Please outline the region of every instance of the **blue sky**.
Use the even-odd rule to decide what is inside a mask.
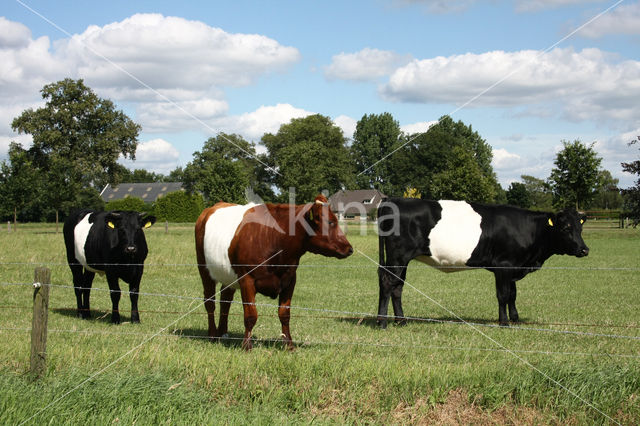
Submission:
[[[406,132],[422,131],[445,113],[470,125],[494,148],[494,168],[504,188],[523,173],[547,179],[562,140],[593,142],[606,167],[624,188],[633,184],[633,176],[621,172],[620,162],[638,159],[638,147],[626,144],[640,134],[640,1],[514,0],[423,0],[220,2],[122,1],[96,2],[2,0],[0,29],[0,158],[5,158],[9,141],[16,140],[28,146],[30,138],[13,133],[9,123],[25,108],[41,106],[39,91],[43,85],[66,77],[81,78],[101,96],[111,99],[142,127],[136,162],[126,165],[165,173],[188,163],[207,138],[220,132],[237,133],[257,143],[264,132],[274,132],[291,118],[317,113],[331,117],[350,138],[357,122],[364,114],[390,112]]]

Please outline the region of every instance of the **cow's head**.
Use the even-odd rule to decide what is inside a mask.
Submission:
[[[142,213],[127,211],[114,211],[106,213],[105,220],[105,225],[111,249],[115,250],[125,256],[130,258],[139,257],[145,258],[147,254],[147,247],[143,229],[148,228],[154,224],[157,219],[153,216],[148,216]]]
[[[313,203],[305,214],[305,218],[313,231],[309,237],[308,246],[308,251],[326,256],[341,258],[347,257],[353,253],[353,249],[351,245],[340,228],[338,223],[338,219],[330,209],[327,198],[323,195],[318,195]]]
[[[554,251],[558,254],[563,254],[572,255],[578,257],[583,257],[588,255],[589,249],[586,245],[581,235],[583,225],[586,220],[586,216],[575,211],[567,209],[556,214],[549,214],[547,225],[551,230],[554,237]]]

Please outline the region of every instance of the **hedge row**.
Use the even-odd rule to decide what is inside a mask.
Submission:
[[[181,222],[195,222],[204,208],[204,202],[203,197],[199,194],[188,194],[182,190],[169,193],[152,204],[145,203],[142,199],[135,197],[128,197],[123,199],[107,202],[105,206],[105,210],[125,210],[143,212],[156,216],[158,221]]]

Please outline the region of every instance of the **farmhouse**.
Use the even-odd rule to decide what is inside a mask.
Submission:
[[[330,209],[337,215],[339,219],[355,219],[366,220],[367,216],[376,208],[386,196],[378,190],[364,189],[366,190],[341,190],[329,197]]]
[[[109,184],[106,185],[100,194],[103,200],[106,202],[123,199],[129,197],[136,197],[141,199],[146,203],[151,203],[171,192],[183,190],[181,182],[157,182],[155,183],[122,183],[114,187]]]

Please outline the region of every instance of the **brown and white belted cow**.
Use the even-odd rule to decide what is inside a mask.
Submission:
[[[330,211],[326,197],[320,195],[315,198],[315,202],[302,205],[284,204],[253,204],[239,205],[220,202],[202,212],[196,223],[195,235],[198,266],[204,289],[205,307],[208,313],[208,334],[211,339],[227,334],[229,309],[236,289],[240,289],[243,303],[245,332],[242,347],[247,350],[252,348],[251,335],[258,316],[255,301],[256,292],[279,300],[278,316],[281,322],[284,342],[289,349],[293,349],[289,326],[291,300],[296,282],[296,271],[301,257],[306,251],[330,257],[345,258],[353,253],[353,249],[338,225],[337,217]],[[220,320],[216,329],[214,313],[217,281],[221,283],[220,298]]]

